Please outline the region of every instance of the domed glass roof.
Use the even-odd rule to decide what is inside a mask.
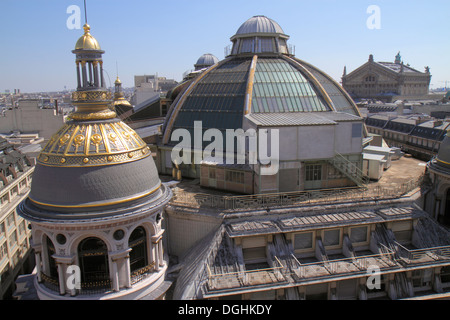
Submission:
[[[256,16],[246,21],[239,29],[237,35],[232,38],[234,42],[233,53],[226,58],[204,72],[180,93],[170,107],[163,129],[164,133],[163,144],[175,144],[171,140],[171,132],[178,128],[186,128],[193,131],[195,121],[202,121],[202,129],[214,128],[222,130],[242,128],[245,116],[252,113],[276,114],[283,113],[306,113],[343,112],[360,118],[359,111],[350,97],[341,86],[326,73],[307,63],[279,50],[281,42],[288,38],[277,37],[284,34],[280,26],[271,19],[261,16]],[[256,41],[264,40],[272,46],[267,50],[262,50]],[[263,38],[262,34],[271,35]],[[254,36],[257,31],[260,36]]]

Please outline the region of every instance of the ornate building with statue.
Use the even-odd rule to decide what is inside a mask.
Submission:
[[[342,78],[342,85],[347,92],[356,100],[361,99],[375,99],[388,102],[405,99],[424,99],[428,95],[431,76],[429,67],[425,67],[424,73],[413,68],[408,64],[403,64],[405,63],[401,60],[400,51],[395,57],[394,62],[379,62],[375,61],[371,53],[367,62],[348,74],[345,66]]]

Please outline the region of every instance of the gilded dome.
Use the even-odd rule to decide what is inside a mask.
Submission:
[[[101,48],[98,42],[90,33],[90,26],[86,23],[83,27],[84,31],[84,35],[80,37],[76,43],[75,50],[81,50],[79,49],[86,50],[101,50]]]
[[[79,84],[78,90],[72,93],[72,102],[76,109],[61,128],[51,137],[37,158],[33,179],[26,207],[37,215],[51,211],[53,217],[59,217],[59,213],[83,215],[113,208],[118,210],[140,203],[149,203],[163,194],[165,189],[161,184],[157,170],[149,148],[136,132],[118,118],[116,113],[110,109],[113,107],[112,94],[102,86],[102,52],[97,42],[89,33],[89,25],[84,25],[84,35],[78,40],[75,51],[78,80],[90,79]],[[82,64],[90,68],[81,68]],[[87,69],[93,70],[87,75]],[[33,208],[41,210],[35,212]]]

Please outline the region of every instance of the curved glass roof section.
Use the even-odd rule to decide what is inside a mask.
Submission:
[[[331,100],[336,111],[348,113],[357,116],[361,116],[358,111],[356,107],[351,99],[347,94],[332,78],[322,71],[318,69],[310,64],[303,61],[295,58],[295,60],[308,70],[317,80],[327,93]]]
[[[316,93],[313,87],[303,74],[287,61],[275,58],[258,58],[254,78],[251,111],[252,113],[287,112],[305,112],[332,111]]]
[[[242,124],[244,109],[244,100],[246,92],[248,74],[251,60],[245,59],[235,59],[228,61],[207,73],[204,78],[199,81],[188,96],[179,110],[173,126],[172,131],[178,128],[183,128],[193,133],[194,121],[202,121],[202,129],[206,130],[210,128],[215,128],[221,130],[242,128]]]

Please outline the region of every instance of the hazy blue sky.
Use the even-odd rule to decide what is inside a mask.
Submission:
[[[278,22],[290,39],[289,43],[295,46],[296,57],[315,65],[339,81],[346,64],[348,73],[367,61],[369,54],[373,54],[376,61],[392,61],[399,50],[404,62],[421,71],[428,65],[432,71],[432,88],[444,86],[446,79],[450,87],[450,0],[417,1],[413,0],[318,0],[314,1],[294,0],[208,0],[180,0],[164,1],[142,0],[87,0],[88,18],[92,34],[106,52],[103,57],[107,81],[114,82],[118,62],[119,75],[125,87],[134,86],[133,75],[156,74],[180,81],[184,71],[191,69],[201,54],[212,53],[220,59],[224,59],[224,48],[231,43],[229,39],[246,20],[255,15],[264,15]],[[1,13],[0,90],[19,88],[24,92],[63,90],[65,85],[68,89],[74,88],[76,78],[74,56],[71,51],[84,30],[67,28],[67,21],[71,15],[66,9],[71,5],[78,5],[82,11],[82,25],[84,21],[83,0],[0,0]],[[366,22],[373,16],[366,11],[370,5],[376,5],[380,10],[380,29],[368,29]]]

